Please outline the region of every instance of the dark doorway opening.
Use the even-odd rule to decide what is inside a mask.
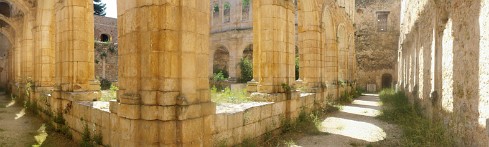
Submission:
[[[390,74],[383,74],[382,77],[382,89],[388,88],[392,88],[392,75]]]

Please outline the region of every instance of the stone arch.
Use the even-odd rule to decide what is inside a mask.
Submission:
[[[348,38],[345,26],[343,25],[345,24],[341,24],[339,25],[338,26],[337,36],[338,56],[338,76],[339,80],[347,80],[347,76],[348,52]]]
[[[108,34],[103,33],[103,34],[100,35],[100,41],[103,42],[111,42],[112,41],[112,37]]]
[[[213,73],[218,73],[216,72],[222,71],[226,78],[229,77],[229,68],[230,54],[228,48],[227,48],[224,46],[218,46],[214,52],[213,57]]]
[[[382,86],[381,84],[382,89],[386,88],[390,88],[392,87],[393,77],[391,74],[387,73],[386,73],[382,75]]]
[[[252,62],[253,58],[253,44],[250,44],[246,46],[243,51],[243,56],[241,57],[246,58],[247,58],[251,60]]]
[[[332,18],[330,10],[329,12],[329,7],[325,4],[322,9],[321,26],[321,42],[322,44],[321,57],[325,63],[323,67],[322,66],[323,71],[321,72],[324,74],[321,74],[322,82],[326,83],[331,84],[337,81],[338,79],[337,70],[338,51],[337,44],[336,31],[333,18]]]
[[[231,20],[231,7],[232,7],[230,2],[227,1],[223,3],[223,22],[226,23],[230,22]]]

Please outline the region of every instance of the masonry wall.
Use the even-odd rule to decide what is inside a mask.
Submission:
[[[243,52],[248,46],[252,45],[253,41],[253,35],[252,28],[253,16],[252,18],[253,11],[252,7],[251,0],[250,1],[248,9],[243,7],[243,0],[211,0],[210,4],[212,8],[210,18],[211,21],[209,65],[209,76],[212,76],[213,72],[213,68],[215,57],[215,53],[217,49],[222,48],[229,52],[229,62],[218,62],[218,64],[227,66],[227,71],[229,72],[230,80],[234,81],[240,77],[240,70],[238,64],[240,60],[243,56]],[[229,22],[225,21],[224,16],[224,6],[226,2],[229,2],[230,8],[229,18]],[[219,11],[214,12],[214,6],[219,6]]]
[[[367,84],[374,84],[377,90],[382,90],[382,77],[384,74],[388,74],[392,76],[391,86],[397,82],[396,66],[398,42],[399,42],[400,8],[401,4],[400,1],[369,0],[356,0],[356,7],[355,22],[356,26],[355,39],[355,44],[357,68],[357,85],[367,90]],[[379,30],[379,24],[378,12],[388,12],[387,25],[387,30],[383,31]]]
[[[94,15],[94,22],[95,26],[94,31],[94,39],[100,41],[101,37],[102,34],[106,34],[110,36],[111,40],[111,42],[117,43],[118,41],[117,23],[117,19],[108,17]]]
[[[489,133],[487,129],[489,114],[489,74],[486,70],[489,66],[489,56],[486,50],[489,46],[489,38],[488,34],[489,26],[489,0],[475,0],[471,1],[455,0],[430,1],[426,0],[403,0],[401,12],[401,31],[398,63],[399,71],[399,88],[403,89],[409,95],[411,102],[418,104],[422,107],[426,116],[434,121],[442,122],[453,134],[453,140],[460,146],[489,146]]]

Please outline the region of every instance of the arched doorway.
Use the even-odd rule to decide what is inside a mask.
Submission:
[[[217,48],[214,54],[213,67],[213,73],[218,73],[220,72],[225,75],[223,76],[226,78],[230,77],[229,76],[229,68],[228,64],[230,60],[230,56],[229,52],[227,48],[223,46]]]
[[[392,75],[390,74],[386,74],[388,73],[382,75],[382,89],[389,88],[393,87],[392,86]]]
[[[238,68],[240,75],[240,76],[238,80],[239,83],[245,83],[251,81],[253,78],[253,45],[251,44],[247,46],[246,47],[243,51],[243,55],[242,58],[238,64],[239,64]]]

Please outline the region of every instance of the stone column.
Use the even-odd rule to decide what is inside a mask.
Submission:
[[[151,145],[170,146],[212,146],[212,137],[210,128],[213,124],[213,117],[215,113],[215,106],[210,100],[208,72],[209,44],[209,11],[209,0],[188,0],[154,1],[118,0],[119,54],[119,85],[118,98],[119,104],[117,113],[120,118],[121,134],[128,134],[122,136],[119,143],[129,146],[147,146]]]
[[[295,14],[294,16],[295,6],[291,0],[254,0],[253,5],[254,10],[253,17],[253,24],[254,44],[253,58],[254,80],[258,82],[257,92],[272,93],[285,92],[281,84],[293,85],[295,77],[295,43],[294,30]]]
[[[33,58],[34,51],[33,49],[34,45],[33,30],[34,22],[34,18],[30,18],[32,17],[28,14],[24,16],[23,33],[21,44],[22,49],[21,56],[21,62],[22,60],[21,69],[21,78],[22,78],[20,82],[24,84],[28,81],[33,80],[33,70],[34,72],[33,63],[34,65]],[[26,85],[21,85],[24,86]]]
[[[299,50],[300,58],[299,56],[300,64],[300,79],[303,80],[304,90],[309,92],[313,92],[317,90],[321,85],[321,80],[320,76],[321,70],[321,33],[320,23],[319,19],[321,10],[316,10],[321,7],[316,6],[315,0],[310,0],[308,1],[299,1],[298,20],[298,28]]]
[[[65,0],[57,3],[56,10],[56,78],[56,82],[61,88],[61,98],[76,101],[91,101],[100,97],[100,84],[94,80],[94,31],[93,4],[92,0]]]
[[[37,6],[38,6],[37,13],[37,19],[35,30],[35,44],[36,48],[34,57],[35,59],[34,78],[37,87],[54,87],[54,55],[55,57],[54,46],[55,41],[54,39],[55,35],[54,20],[54,1],[48,0],[39,0]]]

